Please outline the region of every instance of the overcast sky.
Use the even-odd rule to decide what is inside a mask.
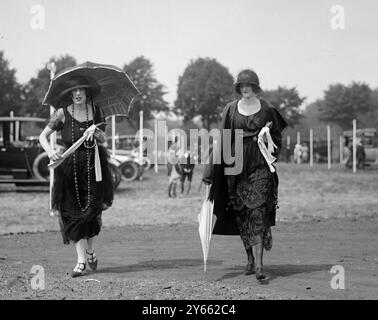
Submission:
[[[284,0],[186,0],[64,0],[0,0],[0,50],[4,50],[6,57],[17,71],[17,79],[22,83],[27,82],[51,57],[66,54],[73,55],[79,63],[90,61],[116,65],[121,67],[139,55],[143,55],[153,62],[156,78],[166,86],[168,93],[165,97],[171,104],[175,100],[178,79],[191,59],[202,57],[214,58],[227,67],[234,77],[243,68],[254,68],[258,74],[263,89],[272,89],[278,86],[296,86],[302,96],[308,96],[307,103],[321,97],[329,84],[339,82],[347,84],[353,80],[366,82],[373,88],[378,87],[378,0],[320,0],[316,1]],[[32,23],[36,23],[36,14],[30,11],[37,5],[42,5],[45,10],[45,29],[32,29]],[[331,12],[334,5],[341,5],[345,11],[345,29],[332,29],[331,21],[335,22],[341,11]]]

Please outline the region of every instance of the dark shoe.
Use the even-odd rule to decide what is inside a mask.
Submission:
[[[266,280],[267,278],[267,277],[264,273],[262,268],[261,267],[257,267],[259,268],[256,268],[255,273],[256,271],[256,279],[260,281]]]
[[[246,267],[245,275],[250,275],[255,273],[255,267],[254,263],[248,263]]]
[[[86,252],[88,256],[87,261],[90,268],[94,271],[98,268],[97,267],[98,261],[94,251],[91,253],[89,253],[86,249]]]
[[[76,277],[82,276],[84,271],[86,268],[86,263],[77,263],[77,264],[74,269],[71,273],[71,277],[75,278]]]

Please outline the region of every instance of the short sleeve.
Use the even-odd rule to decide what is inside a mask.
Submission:
[[[288,124],[287,122],[282,115],[278,112],[276,108],[275,109],[273,106],[272,111],[273,122],[277,130],[281,132],[286,128]]]
[[[49,121],[47,125],[49,128],[55,131],[58,131],[62,129],[64,124],[62,120],[59,118],[58,114],[58,110],[56,110],[50,117]]]
[[[276,144],[278,148],[273,155],[277,157],[278,157],[281,151],[282,147],[282,132],[287,126],[287,122],[277,109],[272,106],[271,105],[270,109],[273,122],[271,129],[271,135],[275,144]]]

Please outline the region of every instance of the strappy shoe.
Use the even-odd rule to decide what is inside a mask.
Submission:
[[[262,267],[257,267],[255,271],[256,273],[256,279],[260,281],[263,281],[267,279],[267,277],[263,271]]]
[[[255,267],[254,263],[247,263],[246,269],[245,271],[245,275],[250,275],[255,273]]]
[[[88,256],[87,261],[90,268],[94,271],[98,268],[97,267],[98,261],[94,251],[91,253],[89,253],[86,249],[86,252]]]
[[[82,263],[78,262],[74,269],[71,273],[71,277],[78,277],[82,275],[83,275],[83,273],[86,268],[86,263]]]

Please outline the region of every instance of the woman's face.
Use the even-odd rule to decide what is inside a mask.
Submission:
[[[248,98],[255,96],[255,93],[253,92],[252,85],[243,83],[241,84],[240,85],[240,91],[243,97]]]
[[[86,100],[86,92],[85,88],[79,88],[72,90],[72,99],[74,104],[85,104]]]

